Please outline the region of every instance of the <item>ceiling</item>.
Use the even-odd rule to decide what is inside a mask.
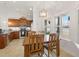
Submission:
[[[2,11],[0,11],[1,12],[4,10],[4,13],[7,8],[8,10],[13,8],[14,9],[17,11],[22,11],[23,9],[24,14],[26,12],[31,8],[36,7],[41,8],[45,8],[50,11],[49,12],[49,13],[54,14],[56,14],[63,11],[66,11],[74,9],[78,7],[79,9],[78,4],[79,6],[79,2],[75,1],[7,1],[3,2],[5,1],[0,1],[0,8]],[[52,11],[52,12],[51,13],[51,11]]]

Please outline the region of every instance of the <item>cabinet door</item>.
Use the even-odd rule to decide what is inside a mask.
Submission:
[[[18,31],[14,33],[14,35],[15,39],[19,39],[19,32]]]
[[[0,36],[0,49],[4,48],[4,41],[3,43],[4,40],[2,36]]]
[[[0,38],[0,49],[2,49],[6,47],[7,43],[7,36],[5,35],[1,35]]]
[[[3,37],[4,37],[4,44],[6,47],[7,43],[7,37],[8,37],[6,33]]]
[[[19,31],[14,31],[16,32],[11,32],[10,34],[10,38],[8,39],[12,40],[15,39],[19,39]]]
[[[18,27],[19,25],[19,20],[17,19],[9,19],[8,22],[8,26],[11,27]]]

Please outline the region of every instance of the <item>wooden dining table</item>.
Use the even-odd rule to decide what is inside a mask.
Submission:
[[[30,55],[30,51],[29,47],[31,44],[31,40],[29,43],[29,37],[25,37],[23,44],[24,48],[24,57],[29,57]],[[56,51],[57,51],[56,55],[59,56],[60,52],[59,51],[59,40],[56,41],[58,42],[57,45]],[[50,42],[48,40],[46,41],[45,39],[44,42],[45,44]],[[44,36],[44,33],[43,34]]]

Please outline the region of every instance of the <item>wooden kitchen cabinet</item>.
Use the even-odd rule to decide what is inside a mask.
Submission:
[[[13,27],[26,26],[31,26],[31,23],[34,21],[21,17],[23,18],[15,19],[8,19],[8,25],[9,27]]]
[[[11,32],[9,35],[9,40],[11,41],[15,39],[19,39],[19,31],[13,31],[15,32]]]
[[[17,19],[8,19],[8,26],[11,27],[19,27],[19,20]]]
[[[13,32],[14,39],[19,39],[19,32],[17,31],[15,32]]]
[[[20,26],[31,26],[32,20],[29,20],[25,18],[19,18],[19,22]]]
[[[0,34],[0,49],[2,49],[6,47],[7,45],[7,34]]]

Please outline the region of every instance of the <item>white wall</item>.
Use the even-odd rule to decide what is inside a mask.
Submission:
[[[70,40],[72,40],[74,42],[78,42],[79,41],[78,38],[78,30],[79,32],[78,27],[78,10],[74,10],[72,11],[68,14],[70,17]]]
[[[48,4],[42,4],[42,3],[35,5],[33,8],[33,22],[32,27],[33,25],[32,30],[37,31],[45,31],[44,22],[45,19],[50,20],[51,24],[50,22],[51,25],[50,28],[51,32],[55,32],[55,25],[54,27],[55,23],[54,16],[51,14],[52,10],[50,10],[50,6],[49,8]],[[47,11],[47,17],[40,17],[40,11],[44,9],[48,10]],[[49,5],[50,5],[51,4],[49,4]]]

